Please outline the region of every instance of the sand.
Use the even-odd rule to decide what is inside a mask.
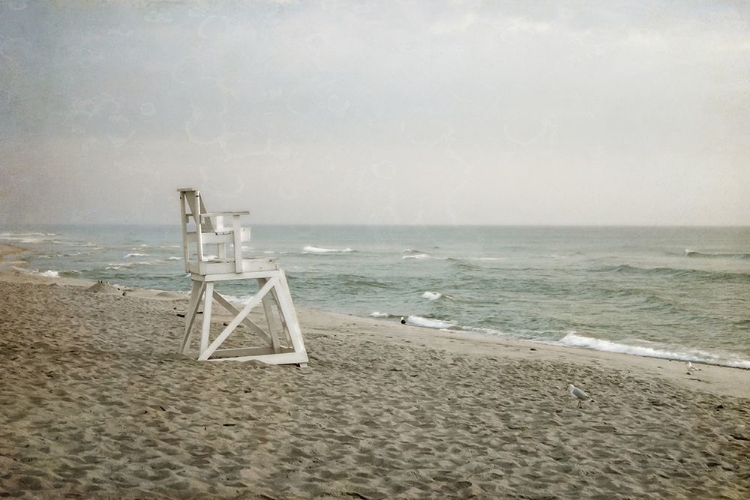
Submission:
[[[0,280],[0,496],[30,498],[583,498],[750,498],[750,371],[702,365],[690,376],[682,363],[421,329],[397,323],[298,309],[310,361],[306,368],[230,362],[200,362],[177,354],[188,299],[180,294],[122,288],[111,285],[34,276],[5,265]],[[570,382],[587,391],[596,402],[581,405],[566,390]]]

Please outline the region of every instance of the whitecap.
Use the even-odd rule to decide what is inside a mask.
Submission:
[[[183,260],[183,258],[181,257],[171,256],[166,260],[172,261],[176,261]]]
[[[147,256],[150,254],[142,253],[135,252],[133,253],[129,253],[124,256],[124,258],[126,258]]]
[[[222,294],[225,299],[231,303],[236,304],[247,305],[254,296],[252,295],[244,297],[239,297],[231,295],[226,294]]]
[[[39,273],[41,276],[48,277],[57,278],[59,277],[59,273],[58,271],[48,270],[47,271]]]
[[[377,318],[387,318],[392,317],[387,313],[385,313],[376,311],[370,314],[370,317]]]
[[[428,299],[432,301],[436,300],[442,297],[442,294],[438,292],[427,291],[423,293],[422,297]]]
[[[441,320],[431,319],[418,316],[413,316],[411,315],[406,318],[406,323],[413,325],[427,328],[442,329],[447,329],[456,326],[452,323],[446,322]]]
[[[428,259],[430,256],[427,254],[419,253],[421,254],[417,254],[407,255],[402,256],[402,259],[417,259],[419,260],[424,259]]]
[[[746,360],[730,360],[722,359],[715,355],[703,351],[692,353],[670,351],[648,347],[627,345],[607,340],[587,337],[578,335],[574,330],[565,335],[565,337],[558,342],[564,345],[569,346],[586,348],[601,351],[656,358],[698,362],[742,368],[750,369],[750,361]]]
[[[309,245],[303,248],[303,253],[319,254],[334,253],[346,253],[353,252],[352,248],[338,249],[333,249],[317,247]]]

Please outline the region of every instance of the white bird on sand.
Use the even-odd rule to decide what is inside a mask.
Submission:
[[[692,365],[693,364],[689,361],[687,361],[687,375],[691,375],[693,371],[697,371],[698,369]]]
[[[568,387],[568,391],[570,394],[578,399],[578,407],[580,408],[581,403],[585,401],[589,401],[594,402],[588,395],[587,393],[571,384]]]

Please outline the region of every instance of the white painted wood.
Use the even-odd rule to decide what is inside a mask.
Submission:
[[[259,327],[254,323],[247,318],[243,318],[242,324],[246,325],[252,331],[256,334],[261,337],[262,340],[268,343],[272,343],[270,337]],[[214,299],[224,307],[230,312],[231,312],[236,316],[240,314],[240,310],[236,309],[233,305],[217,292],[214,289]]]
[[[268,292],[262,297],[262,302],[267,323],[268,331],[271,341],[273,352],[279,352],[281,347],[278,336],[275,331],[273,324],[273,312]],[[258,278],[259,288],[263,286],[268,282],[268,278]],[[273,296],[274,287],[269,290]]]
[[[305,352],[304,342],[302,338],[301,331],[294,307],[292,303],[291,295],[288,286],[283,270],[280,270],[279,287],[279,306],[283,314],[286,319],[292,343],[296,352]]]
[[[249,215],[248,211],[230,212],[209,212],[199,191],[193,188],[178,189],[180,195],[183,250],[186,271],[191,273],[192,290],[185,321],[185,329],[179,352],[187,354],[190,350],[191,339],[199,307],[203,304],[203,318],[198,353],[198,360],[228,360],[245,361],[256,359],[272,364],[284,364],[291,363],[306,365],[308,359],[285,274],[274,258],[247,258],[243,256],[242,243],[250,241],[251,229],[241,227],[241,216]],[[240,311],[215,289],[215,284],[239,280],[258,280],[259,290]],[[240,326],[245,327],[266,345],[259,347],[248,347],[218,350],[222,343]],[[212,305],[214,300],[235,317],[214,340],[210,340]],[[266,320],[267,332],[247,317],[251,311],[261,303]],[[274,310],[278,310],[282,339],[274,323]],[[206,245],[216,245],[215,254],[212,248],[206,249]],[[231,228],[228,223],[227,218],[231,218]]]
[[[203,294],[205,290],[205,283],[197,281],[192,281],[192,288],[190,300],[186,317],[186,323],[182,343],[180,348],[180,352],[185,355],[188,351],[192,333],[192,329],[199,305]]]
[[[263,297],[270,289],[270,288],[278,283],[278,278],[273,278],[267,282],[263,288],[255,295],[251,299],[240,312],[208,347],[204,349],[202,343],[198,360],[207,360],[211,355],[226,339],[250,312],[253,308],[259,304]],[[213,291],[213,283],[208,283],[207,287],[210,287],[212,293]],[[208,288],[206,293],[208,296]]]
[[[204,314],[199,352],[204,353],[207,349],[210,332],[210,322],[213,300],[214,282],[208,282],[205,284],[204,301],[204,309],[203,314]]]
[[[263,271],[270,271],[278,269],[278,265],[273,259],[261,258],[256,259],[242,259],[241,264],[243,269],[239,272],[236,271],[236,264],[233,260],[229,262],[215,261],[191,262],[189,265],[189,272],[205,276],[226,275],[225,279],[230,280],[238,279],[239,274],[245,276],[245,279],[249,279],[249,275],[254,272]]]
[[[211,361],[239,361],[239,362],[255,360],[261,361],[265,363],[274,365],[279,364],[297,364],[305,367],[309,360],[307,354],[304,352],[290,352],[288,353],[275,353],[257,355],[234,357],[212,358]]]
[[[282,333],[284,334],[285,340],[286,345],[293,345],[292,343],[290,334],[288,326],[286,322],[285,316],[282,312],[279,305],[279,301],[277,287],[272,288],[272,293],[279,312],[279,318],[281,323],[282,329]]]
[[[242,243],[242,237],[243,233],[240,224],[240,217],[237,215],[233,215],[233,229],[234,239],[233,244],[235,260],[235,272],[239,273],[243,272]]]

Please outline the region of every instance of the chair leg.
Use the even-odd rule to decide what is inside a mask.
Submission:
[[[197,281],[192,281],[192,287],[190,299],[187,312],[185,319],[185,325],[183,339],[180,348],[180,353],[185,354],[188,352],[192,335],[193,325],[201,299],[203,293],[205,288],[205,283]]]
[[[212,309],[214,284],[210,282],[205,284],[204,301],[203,321],[201,339],[200,343],[199,356],[202,355],[208,346],[210,330],[210,322]]]
[[[292,301],[290,291],[286,280],[284,271],[280,269],[279,283],[278,287],[280,292],[278,295],[280,310],[286,321],[294,350],[299,353],[305,352],[305,348],[299,324]]]
[[[280,352],[280,344],[278,336],[273,325],[273,313],[270,301],[270,298],[268,292],[262,297],[262,302],[268,328],[268,333],[271,340],[271,346],[274,352]],[[268,282],[269,278],[259,278],[258,280],[259,290]],[[272,293],[275,290],[276,286],[271,289]]]

